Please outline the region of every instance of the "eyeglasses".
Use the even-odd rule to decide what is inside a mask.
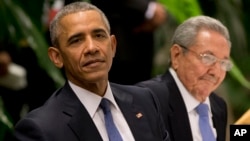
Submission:
[[[185,49],[191,52],[192,52],[197,55],[200,59],[202,63],[208,66],[209,66],[217,62],[217,60],[220,64],[221,69],[225,71],[230,71],[232,69],[233,65],[231,61],[227,59],[219,59],[213,55],[204,53],[205,54],[199,54],[194,51],[193,51],[186,47],[181,45],[179,45],[180,47]]]

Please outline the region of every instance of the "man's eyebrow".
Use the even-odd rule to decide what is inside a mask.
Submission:
[[[69,37],[67,41],[67,43],[71,43],[69,42],[75,38],[82,37],[84,36],[84,33],[80,32],[75,34],[74,34]],[[97,28],[93,30],[92,33],[103,33],[108,34],[105,29],[101,28]]]
[[[97,28],[93,30],[93,33],[98,33],[102,32],[107,34],[109,33],[105,32],[107,31],[102,28]]]

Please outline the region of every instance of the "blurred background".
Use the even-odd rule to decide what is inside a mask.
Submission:
[[[50,45],[50,41],[48,31],[48,26],[49,22],[56,12],[64,4],[63,0],[41,0],[37,1],[31,0],[0,0],[0,92],[0,141],[9,140],[12,135],[13,127],[18,120],[29,111],[41,105],[53,92],[57,88],[63,85],[64,81],[64,77],[61,71],[56,68],[50,61],[47,54],[47,49]],[[155,42],[154,49],[154,61],[152,71],[152,77],[165,71],[168,63],[168,57],[169,43],[175,29],[181,22],[192,16],[199,15],[207,15],[219,19],[222,23],[228,27],[230,34],[232,43],[231,58],[234,63],[233,70],[228,73],[224,82],[216,91],[220,95],[228,102],[229,119],[228,124],[233,124],[243,113],[249,109],[250,105],[250,44],[248,40],[250,37],[250,7],[250,0],[159,0],[165,7],[168,13],[166,24],[158,28],[154,33]],[[7,73],[6,68],[11,72],[7,77],[3,77]],[[8,63],[12,67],[5,67]]]

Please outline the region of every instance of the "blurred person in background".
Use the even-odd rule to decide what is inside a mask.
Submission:
[[[0,134],[1,132],[1,137],[4,140],[8,141],[12,141],[13,139],[12,131],[13,126],[21,117],[21,112],[25,102],[24,95],[25,97],[27,86],[27,72],[25,68],[21,65],[14,62],[9,49],[13,46],[6,41],[0,41],[0,101],[0,111],[0,123],[1,127]]]
[[[132,84],[136,83],[140,81],[146,80],[151,78],[152,69],[153,65],[154,51],[155,44],[154,35],[155,30],[161,26],[166,23],[167,15],[166,9],[161,4],[156,1],[152,0],[91,0],[90,2],[100,8],[107,16],[110,22],[112,29],[111,33],[116,35],[118,44],[117,45],[117,50],[111,70],[109,76],[110,81],[119,83],[124,84]],[[128,78],[126,74],[130,74]]]
[[[2,97],[4,104],[4,106],[8,112],[14,124],[24,115],[29,111],[42,105],[49,96],[48,92],[53,92],[56,88],[54,81],[48,76],[47,72],[40,67],[38,62],[37,57],[32,49],[28,46],[27,41],[23,40],[18,44],[19,46],[16,45],[7,40],[5,40],[0,43],[0,94]],[[46,86],[46,89],[42,88]]]
[[[21,112],[23,105],[25,102],[24,98],[26,91],[28,83],[27,80],[27,70],[21,65],[14,62],[12,57],[11,54],[10,48],[14,47],[9,43],[1,40],[0,45],[0,95],[3,101],[3,105],[6,110],[9,114],[9,117],[13,123],[15,123],[19,120],[21,116]]]

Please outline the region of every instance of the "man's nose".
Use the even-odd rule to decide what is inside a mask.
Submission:
[[[90,37],[88,37],[85,43],[86,43],[85,46],[85,48],[84,53],[87,54],[96,54],[94,53],[98,52],[98,48],[97,45],[96,45],[94,40]]]

